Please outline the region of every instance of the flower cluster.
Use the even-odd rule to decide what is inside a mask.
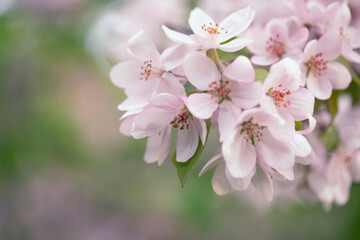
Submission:
[[[334,203],[341,205],[347,202],[352,181],[360,181],[360,105],[355,106],[360,87],[359,79],[351,68],[351,63],[360,63],[360,55],[355,51],[360,45],[360,30],[353,27],[348,2],[335,2],[295,0],[286,2],[285,6],[291,14],[287,16],[273,16],[266,22],[253,21],[257,13],[250,7],[241,8],[218,22],[198,7],[192,10],[189,17],[190,35],[177,31],[168,26],[162,25],[163,32],[175,44],[160,53],[144,31],[140,30],[128,41],[127,50],[132,59],[118,63],[110,72],[111,80],[116,86],[125,90],[126,100],[119,105],[118,109],[125,112],[121,118],[120,133],[137,139],[148,138],[144,159],[148,163],[157,162],[160,166],[170,154],[171,134],[176,134],[176,150],[173,158],[177,167],[183,167],[182,163],[196,164],[206,143],[210,128],[216,128],[218,133],[219,153],[206,163],[199,175],[203,174],[211,168],[216,168],[212,180],[212,186],[216,194],[223,195],[233,190],[246,190],[252,184],[266,199],[272,200],[282,188],[276,188],[278,182],[292,181],[295,192],[301,193],[300,189],[306,188],[308,197],[319,199],[327,209]]]

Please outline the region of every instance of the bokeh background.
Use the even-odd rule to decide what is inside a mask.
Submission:
[[[208,239],[360,239],[360,185],[353,185],[349,202],[343,207],[335,207],[329,212],[325,212],[320,204],[298,201],[280,201],[265,205],[258,195],[248,192],[219,197],[211,189],[211,171],[200,178],[194,172],[183,189],[178,182],[175,166],[169,160],[161,167],[144,163],[143,158],[146,141],[127,138],[118,133],[120,113],[115,106],[125,99],[124,92],[112,85],[107,72],[115,62],[123,58],[123,45],[131,34],[137,31],[149,19],[154,19],[154,11],[159,19],[145,26],[149,30],[163,22],[179,29],[184,28],[189,11],[195,5],[195,1],[182,0],[169,4],[164,1],[123,1],[67,0],[0,0],[0,240],[26,239],[33,240],[79,240]],[[210,143],[196,171],[216,152],[216,143]],[[167,41],[160,31],[154,30],[152,37],[158,46],[165,46]],[[169,5],[160,10],[159,5]],[[173,23],[175,18],[180,24]]]

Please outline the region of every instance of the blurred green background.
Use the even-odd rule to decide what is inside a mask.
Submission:
[[[195,172],[182,190],[178,181],[175,168],[169,160],[161,167],[144,163],[143,158],[145,142],[121,136],[118,131],[120,112],[115,108],[125,97],[123,91],[113,86],[107,74],[86,51],[84,45],[87,29],[91,26],[89,14],[110,1],[79,1],[71,7],[60,10],[44,9],[26,0],[27,4],[17,4],[0,18],[0,239],[68,240],[89,239],[113,240],[118,239],[134,240],[139,239],[341,239],[360,239],[360,188],[357,184],[352,187],[350,201],[343,207],[335,207],[327,214],[319,204],[303,204],[292,202],[273,203],[271,207],[254,207],[246,197],[246,193],[240,193],[242,197],[232,194],[222,197],[216,196],[211,187],[211,172],[198,179]],[[209,147],[197,170],[214,154]]]

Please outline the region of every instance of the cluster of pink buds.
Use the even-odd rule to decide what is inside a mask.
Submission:
[[[223,195],[231,191],[244,190],[253,185],[269,202],[288,194],[290,188],[283,188],[281,182],[290,182],[292,196],[321,201],[327,210],[335,203],[341,206],[347,202],[352,182],[360,180],[360,79],[352,65],[360,63],[360,54],[356,51],[360,46],[360,28],[356,28],[351,15],[351,1],[289,0],[282,7],[288,9],[267,17],[257,17],[258,12],[249,7],[242,8],[230,14],[221,21],[216,21],[199,7],[191,11],[188,22],[190,29],[184,33],[163,25],[162,30],[174,44],[160,53],[146,33],[142,29],[128,40],[127,51],[131,59],[119,63],[112,68],[110,76],[113,83],[124,90],[127,97],[117,108],[125,112],[121,118],[120,133],[137,139],[148,138],[144,159],[148,163],[156,162],[160,165],[168,158],[172,158],[182,185],[197,163],[201,164],[201,155],[203,151],[216,155],[205,163],[199,175],[213,168],[212,186],[216,194]],[[171,134],[176,135],[176,151],[170,155]],[[207,140],[217,143],[218,148],[206,149]],[[214,129],[214,134],[208,139],[209,132]]]

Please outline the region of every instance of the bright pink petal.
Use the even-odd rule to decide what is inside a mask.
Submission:
[[[328,79],[327,73],[325,76],[321,77],[315,77],[310,73],[308,77],[307,84],[308,89],[313,93],[316,98],[323,100],[330,98],[330,97],[332,93],[332,85],[329,78]]]
[[[218,108],[218,103],[216,103],[210,94],[206,93],[194,93],[196,94],[191,94],[188,98],[188,104],[187,106],[190,112],[196,117],[200,119],[209,119],[217,108]]]
[[[179,162],[185,162],[194,155],[198,146],[199,140],[199,136],[194,121],[190,120],[189,127],[188,129],[178,130],[177,140],[176,147],[176,161]]]
[[[170,29],[163,25],[162,24],[162,28],[168,38],[173,41],[177,43],[191,44],[195,44],[194,43],[190,38],[189,36],[175,31]]]
[[[255,146],[256,152],[260,159],[268,165],[276,170],[277,169],[281,170],[285,170],[293,167],[295,161],[294,154],[291,149],[287,144],[288,143],[281,142],[272,136],[268,129],[262,129],[262,136],[260,141],[256,141]]]
[[[186,75],[189,80],[194,86],[200,90],[208,90],[211,83],[219,81],[222,78],[214,62],[209,58],[198,53],[192,53],[187,56],[184,63],[184,70]]]
[[[233,177],[238,178],[245,178],[251,173],[255,166],[256,160],[256,155],[254,147],[250,140],[246,141],[245,134],[240,134],[235,130],[234,133],[227,137],[224,141],[222,145],[222,152],[227,166],[229,171]]]
[[[218,48],[226,52],[234,52],[240,50],[250,44],[250,43],[254,41],[250,39],[238,38],[227,43],[219,45]]]
[[[152,60],[154,65],[160,65],[160,55],[158,51],[152,41],[148,38],[143,30],[141,30],[132,37],[128,42],[128,50],[131,55],[136,58],[144,61],[151,60]]]
[[[291,93],[287,98],[290,102],[290,104],[286,109],[293,117],[295,121],[301,121],[307,119],[309,114],[313,115],[314,108],[314,104],[315,100],[313,94],[307,89],[301,87],[296,91]]]
[[[149,137],[147,141],[147,144],[145,153],[144,158],[145,162],[149,163],[158,162],[159,166],[163,164],[164,160],[165,161],[170,149],[171,139],[171,130],[170,125],[169,127],[160,132],[159,133]]]
[[[217,38],[217,42],[220,43],[225,41],[233,37],[238,35],[248,28],[253,20],[256,12],[249,7],[246,8],[242,9],[241,9],[233,13],[224,19],[219,25],[220,29],[224,28],[225,32],[220,34],[221,35]]]
[[[254,81],[255,76],[255,72],[253,67],[250,61],[247,57],[243,56],[239,56],[229,65],[228,66],[223,73],[223,75],[232,80],[240,82],[250,82]]]
[[[210,26],[211,23],[214,27],[215,26],[215,22],[214,21],[209,15],[199,8],[195,8],[195,9],[191,11],[189,19],[189,24],[193,32],[198,35],[206,37],[208,36],[208,33],[202,29],[202,27],[205,23],[207,25],[205,26]]]
[[[352,77],[351,76],[349,70],[343,65],[339,63],[335,62],[331,62],[327,64],[328,69],[327,70],[327,75],[329,78],[331,82],[334,89],[340,89],[338,90],[346,89],[349,85],[351,82]]]
[[[252,179],[252,182],[256,189],[269,201],[271,201],[273,197],[273,191],[274,191],[273,187],[273,183],[269,175],[263,170],[261,166],[257,165],[256,170],[256,172]]]

